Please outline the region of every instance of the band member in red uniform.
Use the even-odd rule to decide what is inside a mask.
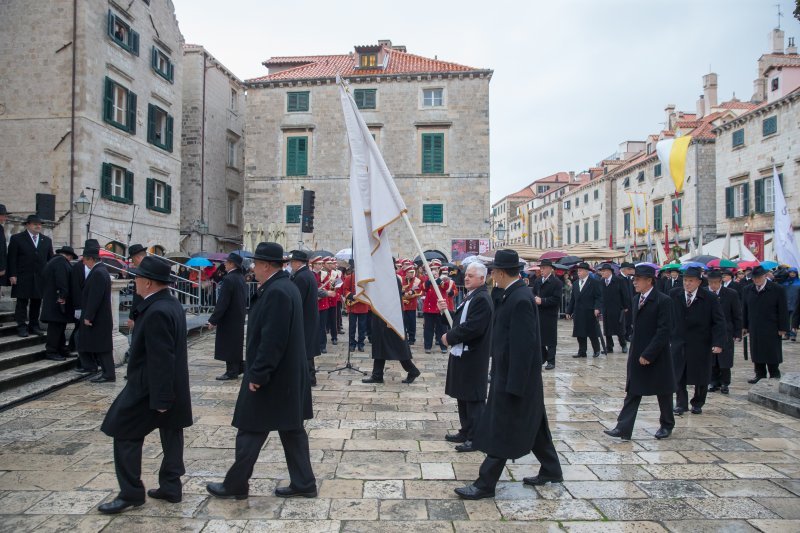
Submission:
[[[365,341],[367,334],[367,323],[369,319],[369,305],[354,299],[358,289],[355,283],[355,279],[354,272],[350,269],[341,287],[345,302],[348,309],[349,325],[349,347],[351,351],[358,349],[359,352],[364,352]]]
[[[330,301],[327,290],[328,274],[323,268],[323,257],[316,256],[311,259],[311,266],[318,284],[318,308],[320,320],[319,321],[319,350],[322,354],[327,353],[327,335],[326,331],[328,310],[330,306]]]
[[[416,268],[412,265],[407,265],[403,269],[402,306],[404,323],[407,340],[410,345],[414,345],[416,337],[416,315],[419,297],[423,295],[422,286],[422,282],[416,275]]]

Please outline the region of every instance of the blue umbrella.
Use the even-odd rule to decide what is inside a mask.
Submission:
[[[212,262],[205,258],[199,257],[194,257],[185,262],[186,266],[195,267],[206,267],[213,266]]]
[[[779,265],[779,263],[775,261],[771,261],[767,260],[769,261],[764,261],[759,264],[763,267],[763,268],[767,270],[771,270],[777,268]]]
[[[707,266],[705,264],[698,262],[692,261],[690,261],[685,263],[681,266],[681,270],[686,270],[686,269],[691,267],[695,267],[699,268],[703,270],[707,270]]]

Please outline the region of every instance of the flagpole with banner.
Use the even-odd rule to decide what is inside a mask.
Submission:
[[[789,216],[779,177],[776,166],[773,166],[774,215],[774,224],[773,247],[774,253],[777,258],[778,262],[787,264],[791,267],[800,269],[800,253],[794,238],[794,232],[790,216]]]

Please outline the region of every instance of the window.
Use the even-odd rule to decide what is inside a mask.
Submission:
[[[122,20],[121,18],[109,10],[107,22],[108,26],[108,34],[114,42],[129,52],[135,55],[139,56],[139,34],[131,29],[130,25]]]
[[[137,99],[136,94],[107,77],[105,77],[105,86],[103,116],[104,121],[121,130],[134,134],[136,130],[136,103]]]
[[[663,226],[663,204],[659,203],[654,205],[653,210],[653,225],[654,231],[660,231]]]
[[[662,168],[661,163],[657,163],[654,167],[654,177],[657,178],[661,177],[662,173]]]
[[[112,201],[129,204],[133,204],[133,172],[129,171],[125,168],[107,163],[103,163],[101,177],[101,197]]]
[[[545,192],[549,190],[549,186],[545,185],[538,185],[537,188],[537,193],[540,194]]]
[[[774,179],[772,176],[768,176],[755,181],[755,209],[756,213],[770,213],[774,212]],[[783,174],[779,174],[779,179],[782,187],[783,185]]]
[[[599,189],[595,189],[593,192],[593,198],[594,200],[598,200],[599,198]]]
[[[574,227],[575,238],[575,242],[576,244],[580,242],[580,227],[579,223],[576,223]]]
[[[172,84],[174,81],[174,66],[169,57],[162,51],[153,45],[151,53],[151,66],[156,73]]]
[[[231,89],[230,100],[229,108],[233,111],[237,111],[238,109],[238,91],[235,89]]]
[[[303,136],[301,137],[287,137],[286,176],[307,176],[308,150],[308,137]]]
[[[568,245],[572,243],[571,231],[570,231],[568,227],[566,231],[567,243]]]
[[[580,204],[580,197],[576,196],[575,199],[575,207],[577,208]]]
[[[359,109],[376,109],[376,89],[356,89],[353,94],[356,104]]]
[[[232,225],[238,225],[238,196],[233,194],[229,194],[228,198],[227,209],[227,224]]]
[[[584,241],[588,241],[589,239],[589,224],[590,223],[586,222],[584,224]]]
[[[742,128],[737,130],[733,131],[732,136],[732,146],[734,147],[743,146],[745,142],[744,135],[744,129]]]
[[[286,205],[286,224],[299,224],[301,220],[301,205],[297,204],[298,205]]]
[[[171,213],[171,186],[164,182],[159,180],[148,178],[146,182],[146,207],[151,210],[163,213]]]
[[[164,110],[159,107],[152,104],[148,104],[148,142],[169,152],[173,151],[173,118]]]
[[[231,138],[227,138],[227,166],[233,168],[237,168],[237,141]]]
[[[777,133],[777,116],[772,116],[763,120],[762,125],[762,132],[764,137]]]
[[[436,223],[440,224],[443,223],[443,204],[423,204],[422,209],[422,223],[426,224],[431,223]]]
[[[436,89],[423,89],[423,107],[440,107],[444,105],[443,93],[443,89],[440,88]]]
[[[676,198],[672,200],[672,207],[673,227],[678,231],[682,226],[682,198]]]
[[[564,209],[567,210],[571,209],[571,202],[570,200],[566,200],[564,203]]]
[[[625,188],[629,188],[630,184],[630,177],[626,177],[623,181],[623,187]]]
[[[422,174],[440,174],[444,173],[444,133],[432,133],[430,134],[422,134]]]
[[[369,68],[377,66],[377,53],[361,53],[360,56],[360,68]]]
[[[309,112],[309,105],[310,91],[303,91],[301,92],[287,92],[287,112]]]
[[[644,171],[640,171],[637,176],[637,182],[644,182],[645,178],[645,174]]]
[[[599,220],[594,220],[593,223],[594,236],[594,240],[598,240],[599,238]]]
[[[749,212],[749,183],[741,183],[741,184],[730,186],[725,189],[725,214],[726,218],[732,218],[746,216]]]
[[[623,217],[623,231],[626,236],[630,235],[631,229],[631,214],[630,210],[624,212]]]
[[[779,88],[779,79],[780,78],[776,77],[771,80],[771,91],[777,91]]]

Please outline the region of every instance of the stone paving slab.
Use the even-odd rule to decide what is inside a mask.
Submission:
[[[315,419],[308,421],[312,465],[318,480],[319,498],[311,500],[282,500],[273,495],[274,488],[289,483],[279,437],[270,436],[255,466],[248,501],[215,500],[206,493],[205,483],[221,480],[233,460],[235,429],[229,425],[240,384],[214,381],[223,368],[212,358],[214,335],[194,339],[189,351],[195,425],[186,430],[184,500],[176,505],[150,499],[144,506],[118,516],[106,517],[96,511],[97,504],[113,498],[117,490],[110,439],[97,430],[103,416],[124,382],[100,385],[82,382],[0,413],[0,533],[24,531],[125,532],[275,532],[527,532],[779,532],[800,531],[800,421],[747,402],[749,369],[737,351],[731,395],[710,394],[702,415],[678,416],[673,437],[659,442],[652,437],[659,424],[655,398],[644,398],[631,442],[607,438],[601,429],[613,427],[624,396],[625,355],[617,353],[589,361],[571,359],[576,343],[568,337],[570,324],[561,324],[557,368],[543,373],[547,411],[566,482],[533,488],[522,485],[521,479],[538,473],[538,464],[532,454],[507,464],[493,500],[461,501],[452,490],[475,479],[483,453],[457,453],[443,435],[458,430],[455,402],[443,394],[447,360],[439,354],[427,355],[414,346],[415,359],[423,374],[411,385],[401,384],[404,375],[397,363],[388,363],[385,385],[362,385],[360,375],[347,372],[326,374],[344,360],[346,346],[328,346],[330,354],[317,359],[319,384],[314,390]],[[162,450],[156,433],[145,440],[142,480],[149,489],[156,485]],[[784,343],[786,371],[799,370],[800,344]],[[355,354],[354,366],[369,370],[372,361],[363,354]]]

